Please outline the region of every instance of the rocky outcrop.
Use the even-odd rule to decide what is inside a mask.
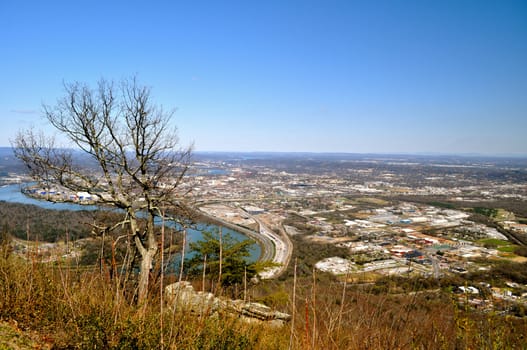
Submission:
[[[215,297],[212,293],[200,292],[196,292],[189,282],[184,281],[168,285],[165,290],[166,299],[170,307],[195,313],[199,315],[217,315],[223,313],[229,313],[237,316],[241,319],[248,322],[258,322],[268,324],[274,326],[282,326],[292,318],[289,314],[284,313],[273,310],[267,306],[259,303],[247,302],[240,300],[222,299]]]
[[[168,285],[165,289],[165,297],[170,307],[174,307],[181,310],[190,311],[199,315],[212,314],[216,312],[220,309],[220,301],[212,293],[200,292],[196,292],[190,282],[182,281],[184,282],[179,282]]]

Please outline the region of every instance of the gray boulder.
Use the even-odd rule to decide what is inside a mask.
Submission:
[[[165,288],[165,296],[169,305],[177,309],[181,309],[193,312],[200,315],[211,314],[218,311],[219,301],[212,293],[196,292],[190,282],[182,281],[184,282],[179,282],[169,285]]]
[[[292,318],[289,314],[276,311],[263,304],[252,302],[246,302],[242,300],[221,299],[216,297],[211,293],[200,292],[196,292],[190,282],[183,281],[168,285],[165,289],[166,300],[170,307],[182,310],[187,310],[200,315],[214,315],[220,313],[229,313],[237,316],[241,319],[247,322],[252,322],[263,323],[274,326],[282,326]]]

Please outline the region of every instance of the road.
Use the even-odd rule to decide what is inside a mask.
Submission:
[[[269,268],[264,271],[259,273],[259,276],[263,279],[267,279],[276,278],[284,272],[288,265],[291,258],[292,250],[292,243],[287,236],[284,230],[282,228],[282,235],[277,234],[267,227],[260,219],[255,216],[251,217],[258,223],[260,236],[265,238],[266,241],[271,241],[274,246],[274,254],[271,260],[267,258],[278,266]]]
[[[211,221],[223,226],[232,228],[252,238],[261,244],[262,248],[262,254],[259,260],[264,261],[270,261],[278,265],[275,267],[269,268],[258,274],[263,279],[267,279],[276,278],[284,272],[288,265],[291,258],[293,247],[292,243],[282,227],[281,234],[277,234],[270,229],[258,218],[248,214],[259,226],[259,232],[255,232],[241,227],[199,210],[200,215],[206,217]]]

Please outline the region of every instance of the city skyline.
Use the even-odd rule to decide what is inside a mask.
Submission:
[[[3,51],[0,61],[0,117],[5,123],[0,132],[0,146],[9,146],[18,129],[32,127],[49,131],[41,116],[41,103],[52,104],[63,95],[63,82],[81,81],[93,86],[101,78],[117,81],[135,75],[141,83],[151,87],[153,100],[168,109],[176,108],[175,121],[183,144],[194,142],[197,151],[377,153],[403,153],[527,155],[527,65],[527,4],[520,1],[503,2],[481,1],[437,1],[424,3],[416,1],[367,1],[318,2],[314,1],[249,3],[243,2],[185,4],[168,2],[143,3],[138,1],[105,3],[96,1],[89,5],[58,1],[50,3],[6,1],[0,4],[0,35]]]

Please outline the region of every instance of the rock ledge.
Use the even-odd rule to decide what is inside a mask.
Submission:
[[[250,322],[257,322],[275,326],[282,326],[292,318],[289,314],[284,313],[273,310],[267,306],[260,303],[250,302],[246,302],[242,300],[220,299],[211,293],[201,292],[196,292],[190,282],[183,281],[168,285],[165,289],[165,294],[167,302],[169,306],[177,309],[190,311],[199,315],[218,315],[222,313],[228,313],[236,315],[245,321]]]

